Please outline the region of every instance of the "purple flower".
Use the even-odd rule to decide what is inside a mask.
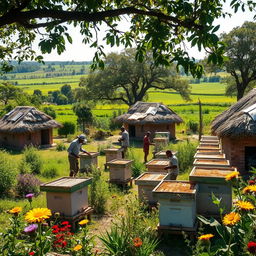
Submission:
[[[32,199],[34,196],[34,194],[32,193],[30,193],[25,196],[27,199]]]
[[[25,226],[24,232],[27,233],[32,233],[36,231],[38,227],[38,225],[36,224],[32,224],[30,225],[26,227]]]

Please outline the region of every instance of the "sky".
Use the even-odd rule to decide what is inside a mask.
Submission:
[[[79,28],[70,27],[69,32],[73,40],[73,44],[66,43],[66,51],[59,56],[56,51],[52,51],[52,53],[43,55],[45,61],[91,61],[93,57],[95,52],[94,48],[90,48],[89,45],[82,44],[82,36],[80,35]],[[229,17],[217,19],[215,22],[215,25],[220,25],[220,30],[219,28],[218,34],[225,32],[226,34],[230,31],[235,27],[240,26],[246,21],[253,21],[253,16],[256,14],[248,11],[245,12],[239,11],[230,18]],[[205,52],[199,52],[196,47],[191,48],[187,45],[189,52],[190,56],[197,59],[201,59],[205,57]],[[102,43],[104,45],[105,53],[116,52],[120,52],[123,48],[111,47]],[[99,34],[99,38],[103,38],[105,29],[106,31],[106,26],[102,26]],[[120,25],[123,31],[129,24],[125,19]],[[39,37],[34,47],[37,52],[41,54],[37,46],[39,41]],[[225,11],[230,11],[226,3]]]

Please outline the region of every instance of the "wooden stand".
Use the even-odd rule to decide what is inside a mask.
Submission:
[[[114,179],[107,181],[111,184],[113,184],[120,185],[124,191],[125,187],[126,189],[128,185],[130,182],[130,187],[132,187],[133,183],[133,177],[130,178],[125,180],[116,180],[118,179],[114,180]]]

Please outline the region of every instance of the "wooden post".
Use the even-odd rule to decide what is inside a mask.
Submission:
[[[202,111],[202,107],[200,99],[198,97],[199,111],[199,142],[201,139],[203,128],[203,122]]]

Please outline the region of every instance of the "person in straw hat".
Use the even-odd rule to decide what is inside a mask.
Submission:
[[[86,137],[83,133],[76,138],[76,139],[72,141],[67,151],[68,151],[68,158],[70,166],[70,172],[69,176],[71,177],[75,177],[79,171],[79,164],[78,159],[80,158],[79,155],[80,152],[87,153],[85,154],[90,155],[90,153],[83,149],[82,146],[83,144],[87,142]]]

